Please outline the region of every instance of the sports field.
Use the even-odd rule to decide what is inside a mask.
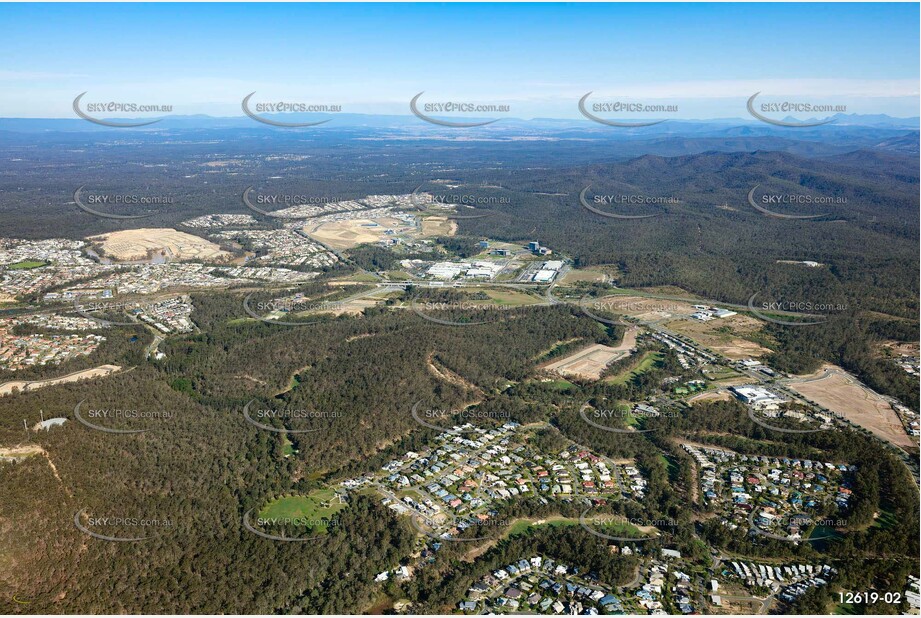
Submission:
[[[7,265],[6,268],[10,270],[27,270],[41,267],[47,265],[47,262],[38,261],[30,260],[26,260]]]

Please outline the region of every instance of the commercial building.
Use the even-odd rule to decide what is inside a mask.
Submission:
[[[743,402],[758,408],[766,408],[775,407],[785,401],[782,397],[762,387],[747,385],[729,387],[730,390]]]

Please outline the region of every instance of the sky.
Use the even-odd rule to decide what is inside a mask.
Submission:
[[[75,118],[72,101],[86,91],[85,101],[170,105],[174,114],[242,115],[241,98],[255,91],[254,101],[338,105],[346,112],[408,115],[410,98],[424,90],[421,102],[468,102],[509,106],[510,117],[579,118],[578,100],[591,90],[589,103],[622,101],[675,107],[668,118],[738,118],[746,116],[745,100],[761,91],[759,101],[787,101],[844,106],[847,113],[918,116],[919,104],[919,4],[762,4],[196,4],[67,4],[0,4],[0,59],[0,117]]]

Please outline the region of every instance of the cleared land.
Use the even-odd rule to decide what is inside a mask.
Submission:
[[[570,269],[558,283],[565,285],[580,282],[603,282],[607,280],[608,276],[607,274],[598,269]]]
[[[740,315],[703,322],[690,317],[699,310],[694,308],[693,304],[710,304],[706,301],[663,299],[631,295],[614,295],[597,300],[598,308],[636,318],[645,322],[658,323],[675,332],[688,336],[699,344],[732,359],[736,360],[760,356],[771,351],[758,344],[745,339],[746,335],[760,330],[761,322],[748,316]],[[595,305],[589,305],[590,310]]]
[[[701,403],[709,401],[730,401],[733,397],[729,392],[724,390],[720,390],[718,391],[711,391],[700,393],[689,398],[687,403]]]
[[[81,371],[57,378],[53,378],[44,380],[30,381],[19,380],[6,382],[0,385],[0,397],[11,394],[18,389],[19,392],[26,392],[49,386],[105,376],[121,370],[121,366],[111,365],[101,365],[94,368]]]
[[[421,219],[422,236],[452,236],[457,232],[457,221],[445,217],[429,216]]]
[[[101,254],[117,261],[127,261],[132,262],[149,260],[156,263],[170,261],[194,260],[211,261],[225,261],[231,258],[231,254],[220,249],[218,245],[200,237],[170,228],[139,228],[141,229],[126,230],[90,237],[86,240],[98,245]]]
[[[905,431],[899,418],[888,402],[879,395],[861,384],[841,368],[834,365],[824,365],[820,370],[812,374],[795,378],[785,382],[790,388],[826,408],[841,415],[848,420],[869,430],[878,436],[901,448],[917,448],[917,444]]]
[[[41,446],[30,444],[29,445],[10,447],[0,447],[0,460],[6,459],[11,460],[18,460],[28,457],[42,454],[44,451]]]
[[[625,357],[635,348],[637,336],[639,331],[638,327],[634,326],[626,330],[622,341],[618,346],[612,347],[601,344],[594,344],[565,357],[544,367],[546,370],[553,371],[561,375],[596,380],[600,378],[608,364],[615,360]]]
[[[349,249],[362,244],[376,242],[384,238],[412,232],[415,228],[404,221],[396,218],[386,217],[375,219],[359,219],[322,222],[305,226],[303,232],[312,238],[334,249]],[[391,229],[391,234],[386,233]]]
[[[517,290],[506,288],[486,288],[479,291],[481,291],[490,297],[491,301],[471,301],[471,304],[489,304],[505,306],[522,306],[540,304],[544,302],[543,300],[531,295]]]
[[[771,350],[741,337],[745,334],[761,329],[761,323],[757,320],[746,316],[738,315],[703,323],[695,319],[670,321],[666,327],[687,336],[696,342],[730,359],[737,360],[760,357]]]
[[[625,354],[611,347],[601,344],[593,344],[587,348],[565,357],[547,366],[547,369],[563,375],[595,380],[599,379],[609,363]]]

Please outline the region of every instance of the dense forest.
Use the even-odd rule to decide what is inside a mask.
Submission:
[[[661,362],[624,384],[575,381],[563,388],[534,379],[536,366],[559,341],[618,343],[623,328],[601,325],[568,304],[512,309],[477,326],[450,328],[428,321],[411,312],[380,308],[304,326],[270,324],[245,317],[239,292],[196,295],[194,318],[202,333],[166,340],[164,360],[138,364],[135,346],[111,352],[111,359],[137,368],[102,379],[0,398],[1,443],[23,443],[22,418],[34,419],[36,407],[71,420],[61,428],[29,435],[44,451],[19,463],[0,466],[5,499],[0,511],[8,539],[1,586],[32,602],[27,611],[124,611],[355,612],[367,607],[375,596],[373,575],[403,562],[413,549],[412,526],[369,497],[354,495],[334,526],[316,543],[279,543],[253,535],[240,525],[243,515],[273,496],[310,489],[374,470],[407,450],[425,448],[435,433],[412,420],[411,405],[421,399],[453,410],[476,405],[483,413],[502,412],[521,423],[545,423],[533,446],[553,451],[572,440],[613,458],[633,458],[650,485],[642,502],[611,502],[600,511],[671,523],[648,551],[667,544],[704,563],[709,560],[702,538],[715,547],[746,554],[822,558],[841,566],[841,581],[881,586],[895,566],[917,568],[918,493],[904,465],[873,439],[853,431],[823,432],[783,439],[751,421],[741,406],[732,402],[669,408],[667,417],[645,419],[646,434],[604,432],[579,419],[580,406],[654,398],[662,381],[669,376],[693,376],[664,348]],[[840,539],[820,549],[731,533],[691,501],[692,468],[676,441],[684,437],[752,453],[808,457],[817,455],[858,465],[857,496]],[[504,540],[473,564],[462,560],[465,543],[448,544],[430,568],[397,591],[426,611],[443,611],[470,580],[514,553],[542,553],[581,563],[616,584],[631,578],[635,562],[610,558],[605,544],[578,527],[559,532],[540,531]],[[138,543],[111,543],[81,536],[72,519],[82,509],[94,517],[147,517],[169,522]],[[267,420],[290,429],[320,429],[290,435],[297,455],[285,458],[280,435],[258,429],[241,414],[248,402],[265,407],[323,412],[302,420]],[[118,435],[94,431],[74,421],[73,408],[80,401],[97,408],[128,408],[159,412],[142,420],[111,420],[111,428],[146,429],[142,434]],[[504,505],[499,518],[578,516],[583,505],[525,500]],[[890,525],[871,525],[881,510],[897,514]],[[321,282],[303,288],[319,297],[330,293]],[[137,531],[129,525],[106,532],[127,537]]]

